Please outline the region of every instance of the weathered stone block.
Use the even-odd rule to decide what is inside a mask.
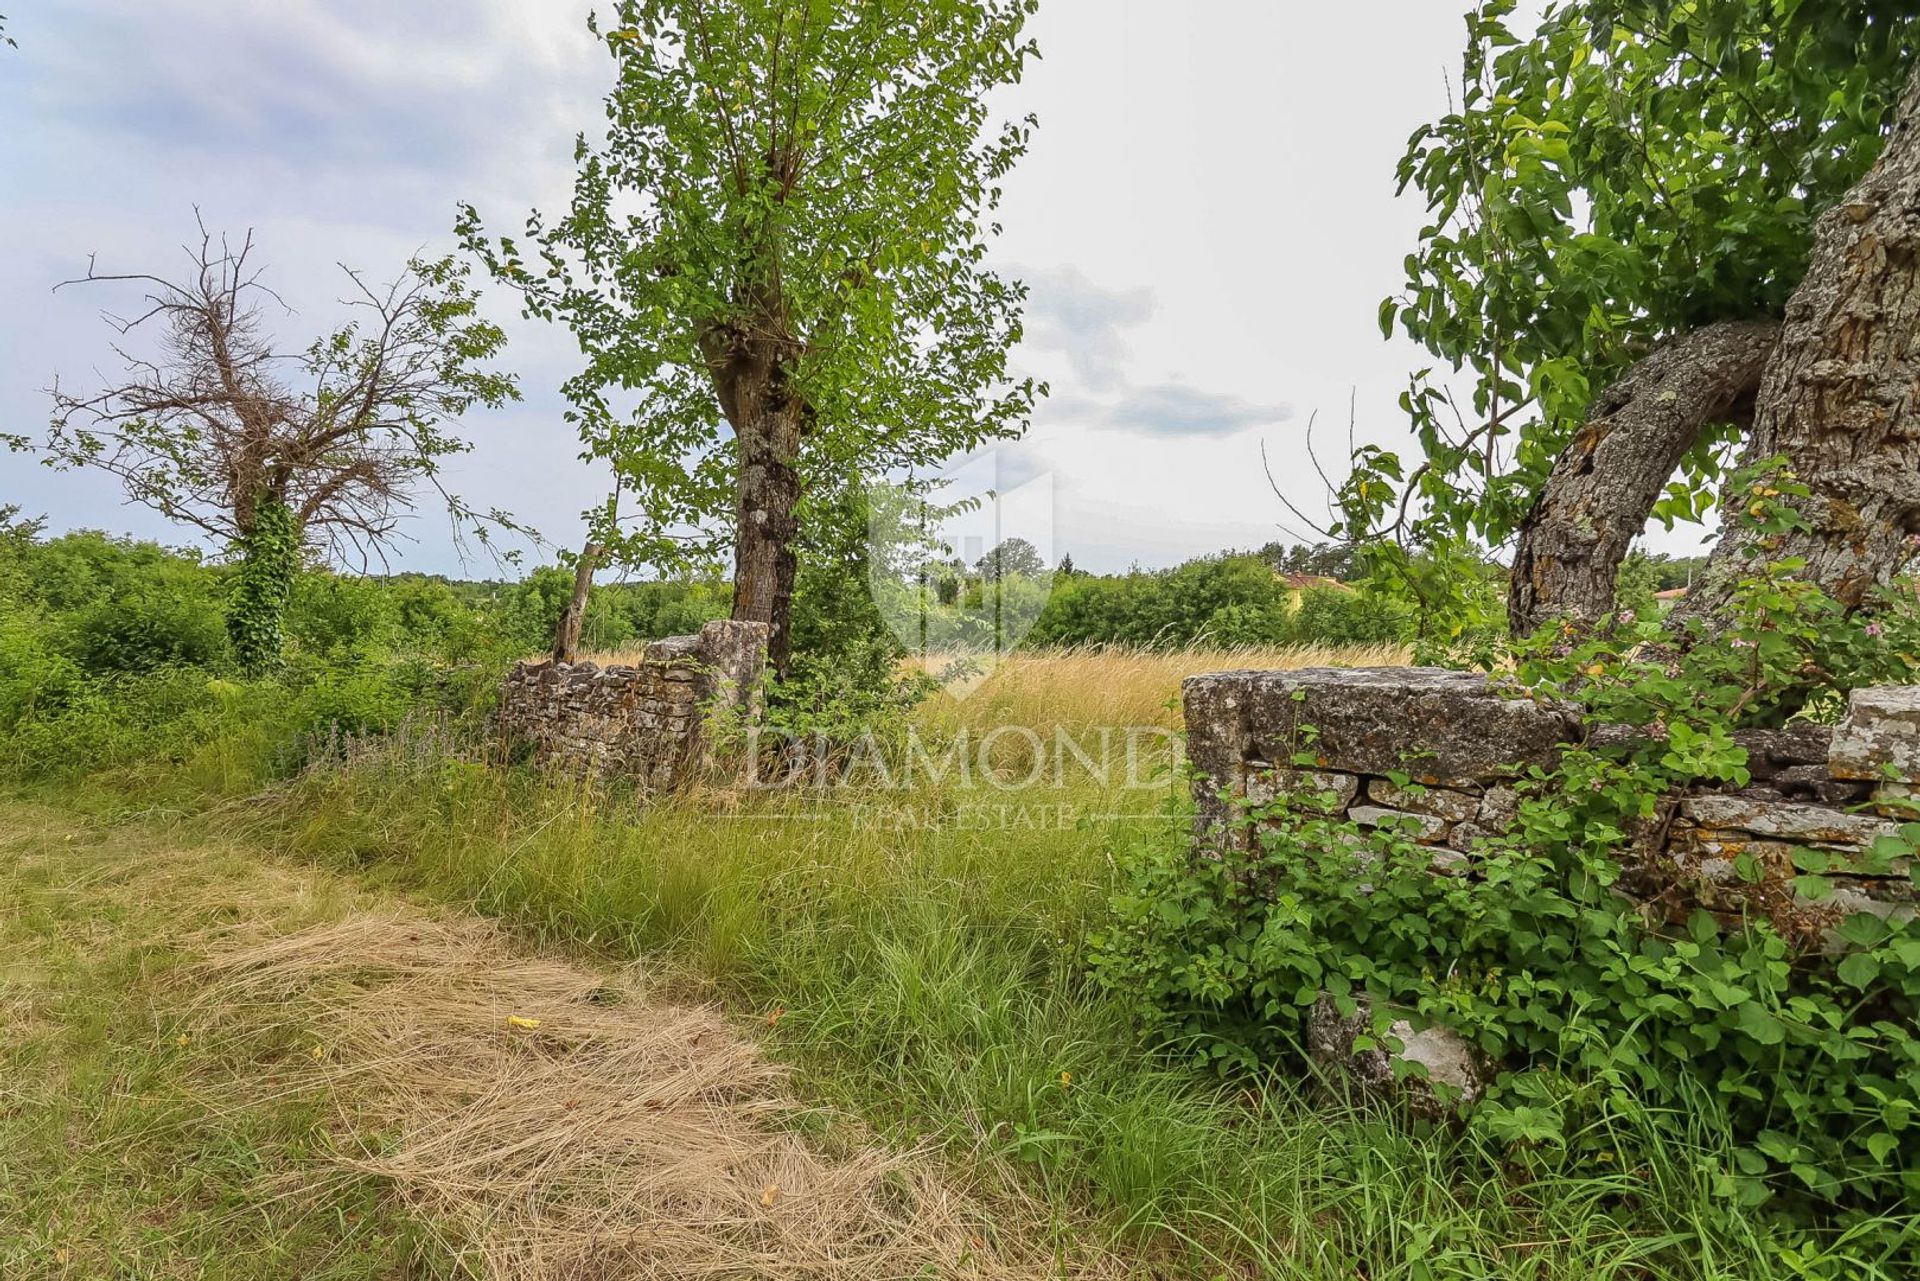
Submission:
[[[1295,755],[1304,753],[1312,760],[1301,767],[1379,775],[1401,770],[1426,783],[1460,785],[1513,776],[1529,764],[1551,762],[1557,746],[1577,735],[1578,717],[1562,705],[1502,694],[1479,674],[1431,668],[1325,668],[1290,671],[1238,671],[1190,677],[1183,686],[1190,759],[1215,779],[1233,778],[1241,761],[1257,759],[1287,766],[1302,765]]]
[[[1431,815],[1391,809],[1370,805],[1355,805],[1348,812],[1348,817],[1360,827],[1378,827],[1387,826],[1409,832],[1417,842],[1441,841],[1446,837],[1451,825],[1444,819]]]
[[[1748,769],[1755,779],[1771,778],[1779,770],[1795,767],[1824,766],[1828,760],[1834,731],[1833,727],[1807,722],[1795,722],[1782,728],[1742,730],[1734,734],[1734,741],[1748,752]]]
[[[1851,695],[1848,712],[1835,728],[1828,758],[1829,771],[1835,778],[1920,783],[1920,686],[1884,686],[1855,690]]]
[[[1242,792],[1249,807],[1268,806],[1278,795],[1303,795],[1316,798],[1331,795],[1331,809],[1344,810],[1356,799],[1362,782],[1357,776],[1329,772],[1285,769],[1265,769],[1249,764]]]
[[[1473,819],[1479,812],[1482,801],[1479,795],[1441,787],[1399,786],[1387,779],[1376,778],[1368,783],[1368,799],[1388,808],[1436,816],[1450,823],[1459,823]]]
[[[1687,798],[1680,803],[1680,814],[1703,828],[1742,831],[1756,836],[1802,843],[1818,842],[1864,846],[1883,836],[1897,835],[1897,824],[1865,815],[1850,814],[1813,804],[1759,800],[1737,795],[1709,795]]]
[[[1502,784],[1496,784],[1488,788],[1482,797],[1475,824],[1492,832],[1504,832],[1517,822],[1521,796],[1515,788]]]
[[[1345,1080],[1363,1094],[1396,1098],[1421,1114],[1439,1117],[1479,1097],[1489,1077],[1472,1045],[1457,1033],[1436,1024],[1416,1031],[1408,1020],[1392,1021],[1387,1033],[1402,1044],[1397,1054],[1382,1046],[1355,1048],[1361,1034],[1372,1036],[1372,1015],[1364,999],[1353,1015],[1342,1018],[1332,996],[1323,994],[1308,1013],[1307,1035],[1310,1058],[1324,1070]],[[1425,1076],[1405,1075],[1395,1070],[1395,1060],[1423,1067]]]
[[[1483,842],[1501,834],[1504,829],[1487,827],[1478,822],[1469,821],[1455,825],[1449,833],[1447,839],[1448,846],[1454,850],[1464,853],[1471,853]]]

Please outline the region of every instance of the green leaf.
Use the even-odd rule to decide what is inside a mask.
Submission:
[[[1739,1029],[1751,1039],[1763,1045],[1779,1044],[1785,1038],[1785,1029],[1780,1020],[1756,1003],[1750,1001],[1737,1008],[1736,1023]]]
[[[1881,969],[1879,961],[1868,953],[1853,953],[1842,960],[1835,971],[1842,982],[1863,990],[1877,979]]]

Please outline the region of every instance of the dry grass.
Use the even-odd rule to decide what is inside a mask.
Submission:
[[[1176,704],[1182,679],[1195,674],[1236,669],[1295,669],[1307,667],[1401,666],[1409,662],[1409,650],[1401,645],[1317,645],[1143,651],[1121,647],[1081,648],[1013,653],[958,699],[946,694],[931,700],[920,714],[933,727],[987,729],[1014,723],[1045,732],[1056,725],[1069,727],[1153,725],[1177,730],[1181,723]]]
[[[1409,648],[1400,644],[1311,645],[1153,650],[1117,646],[1083,647],[1015,652],[983,676],[929,702],[919,714],[929,728],[985,730],[1012,723],[1046,731],[1057,724],[1070,727],[1146,725],[1178,728],[1181,720],[1172,705],[1184,677],[1207,672],[1241,669],[1296,669],[1306,667],[1403,666],[1411,660]],[[644,646],[590,655],[591,660],[603,666],[640,662]],[[931,656],[911,662],[918,668],[938,674],[950,664],[946,658]]]
[[[302,1046],[277,1068],[286,1089],[323,1082],[352,1117],[344,1132],[369,1137],[335,1155],[344,1168],[388,1178],[411,1210],[451,1231],[446,1247],[490,1278],[782,1278],[1035,1277],[1061,1275],[1061,1268],[1022,1217],[993,1216],[954,1190],[930,1163],[857,1143],[832,1158],[795,1131],[806,1115],[781,1094],[781,1075],[712,1008],[660,1002],[628,979],[612,980],[568,962],[528,958],[485,923],[388,910],[280,936],[227,941],[191,974],[201,1018],[293,1030]],[[1109,1271],[1081,1260],[1072,1276]]]

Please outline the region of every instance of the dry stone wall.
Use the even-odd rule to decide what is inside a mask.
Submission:
[[[1565,743],[1643,742],[1649,731],[1622,726],[1586,730],[1576,709],[1472,674],[1425,668],[1223,672],[1189,678],[1183,689],[1189,760],[1196,766],[1197,845],[1206,856],[1231,858],[1259,841],[1258,812],[1289,796],[1367,828],[1395,824],[1433,852],[1435,874],[1473,876],[1479,859],[1514,826],[1531,770],[1553,768]],[[1842,948],[1834,927],[1858,911],[1901,922],[1914,917],[1916,892],[1908,860],[1887,854],[1920,793],[1920,686],[1857,690],[1841,724],[1742,733],[1753,781],[1740,789],[1701,783],[1664,799],[1655,817],[1629,831],[1618,888],[1655,921],[1680,922],[1701,908],[1730,923],[1744,917],[1764,917],[1807,955]],[[1309,1020],[1309,1049],[1363,1091],[1398,1091],[1389,1053],[1358,1039],[1370,1024],[1366,1006],[1344,1015],[1324,996]],[[1443,1026],[1417,1029],[1403,1021],[1393,1025],[1402,1058],[1425,1066],[1427,1083],[1411,1087],[1415,1106],[1434,1105],[1433,1082],[1471,1100],[1484,1084],[1475,1053]],[[1818,870],[1828,891],[1809,899],[1796,884],[1801,873]]]
[[[1483,675],[1427,668],[1225,672],[1190,678],[1183,693],[1202,843],[1215,852],[1249,848],[1258,834],[1242,816],[1282,795],[1307,793],[1364,828],[1394,823],[1434,850],[1435,870],[1471,876],[1477,851],[1512,827],[1529,770],[1553,767],[1562,744],[1643,737],[1648,731],[1604,726],[1588,735],[1574,707],[1496,685]],[[1908,920],[1916,908],[1908,867],[1875,854],[1876,841],[1895,836],[1920,784],[1920,687],[1860,689],[1840,725],[1743,732],[1753,783],[1739,789],[1703,784],[1671,797],[1622,851],[1623,889],[1656,915],[1679,921],[1700,907],[1728,919],[1763,915],[1791,940],[1820,946],[1838,920],[1859,911]],[[1795,891],[1795,878],[1818,868],[1833,890],[1815,902]]]
[[[707,623],[699,634],[651,642],[638,664],[600,667],[593,663],[522,662],[510,671],[503,684],[497,722],[500,734],[509,742],[530,747],[541,764],[578,772],[630,777],[651,790],[667,790],[685,784],[709,757],[709,721],[714,716],[750,717],[757,714],[760,680],[765,665],[768,628],[762,623],[719,621]]]

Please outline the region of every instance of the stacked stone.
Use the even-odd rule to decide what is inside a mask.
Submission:
[[[1663,853],[1668,885],[1691,893],[1664,892],[1681,911],[1700,906],[1724,916],[1763,915],[1784,935],[1807,946],[1837,947],[1833,927],[1852,914],[1866,912],[1897,922],[1913,918],[1916,897],[1909,860],[1900,855],[1902,823],[1920,815],[1913,798],[1920,779],[1920,687],[1879,687],[1854,691],[1844,720],[1830,731],[1814,726],[1744,735],[1754,785],[1737,790],[1688,795],[1677,802]],[[1810,897],[1799,877],[1816,873],[1823,892]]]
[[[639,664],[599,667],[593,663],[518,663],[504,680],[497,725],[506,740],[531,746],[539,763],[574,772],[629,777],[651,790],[667,790],[685,784],[705,758],[705,717],[722,707],[750,715],[756,706],[759,670],[765,663],[766,625],[723,621],[709,623],[698,636],[666,638],[648,645]]]
[[[1499,686],[1482,675],[1422,668],[1226,672],[1190,678],[1183,690],[1201,853],[1217,858],[1252,849],[1260,835],[1246,815],[1284,796],[1367,828],[1392,823],[1435,850],[1435,871],[1471,875],[1475,848],[1512,828],[1520,800],[1514,783],[1534,768],[1553,769],[1564,746],[1587,734],[1572,706]],[[1678,921],[1703,908],[1728,921],[1762,916],[1805,954],[1843,949],[1838,923],[1860,911],[1898,922],[1913,919],[1917,900],[1909,859],[1898,856],[1902,823],[1920,817],[1920,686],[1856,690],[1841,724],[1741,733],[1753,781],[1739,789],[1700,782],[1664,800],[1655,822],[1634,825],[1618,853],[1624,872],[1617,888],[1654,920]],[[1364,1008],[1344,1017],[1324,998],[1310,1018],[1309,1043],[1315,1058],[1365,1089],[1387,1089],[1396,1078],[1385,1050],[1354,1048],[1369,1019]],[[1470,1099],[1482,1083],[1471,1048],[1448,1030],[1394,1024],[1405,1058]],[[1649,730],[1601,726],[1585,742],[1645,743]],[[1431,1106],[1435,1096],[1423,1088],[1413,1102]]]
[[[1201,773],[1195,789],[1200,830],[1208,849],[1249,849],[1258,835],[1241,817],[1248,807],[1265,807],[1279,794],[1305,795],[1365,828],[1393,824],[1436,851],[1436,865],[1455,867],[1485,838],[1504,832],[1514,822],[1520,797],[1511,784],[1532,765],[1551,765],[1561,745],[1579,734],[1579,718],[1565,704],[1502,692],[1478,674],[1428,668],[1320,669],[1277,672],[1232,672],[1193,677],[1183,685],[1189,756]]]
[[[1552,768],[1562,746],[1585,733],[1571,706],[1501,689],[1480,674],[1412,668],[1233,672],[1191,678],[1183,689],[1202,844],[1214,852],[1250,849],[1259,834],[1243,817],[1283,793],[1301,797],[1364,828],[1392,824],[1436,850],[1435,867],[1458,872],[1481,843],[1510,829],[1520,801],[1513,782],[1533,767]],[[1813,725],[1741,733],[1753,782],[1739,790],[1700,784],[1668,800],[1660,817],[1621,851],[1624,890],[1670,920],[1702,907],[1730,919],[1743,914],[1766,916],[1791,940],[1826,943],[1836,922],[1859,910],[1898,920],[1912,916],[1916,896],[1907,865],[1879,853],[1900,832],[1900,819],[1920,814],[1920,687],[1857,690],[1844,720],[1834,729]],[[1605,726],[1592,735],[1596,742],[1644,740],[1646,730]],[[1822,875],[1827,892],[1810,898],[1795,881],[1805,871]]]

